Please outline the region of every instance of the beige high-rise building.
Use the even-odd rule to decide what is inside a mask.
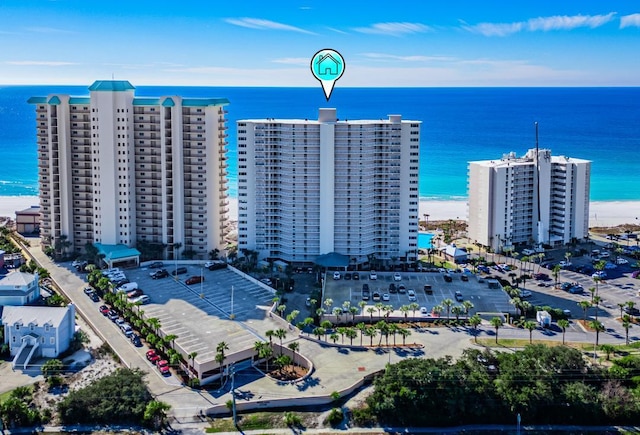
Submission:
[[[591,161],[561,156],[552,156],[549,149],[531,149],[522,157],[516,157],[515,153],[503,155],[501,159],[470,162],[468,178],[469,200],[468,238],[499,251],[518,244],[538,245],[543,244],[555,245],[569,243],[573,239],[583,240],[588,234],[590,182]]]
[[[223,248],[228,231],[227,169],[225,110],[228,100],[223,98],[136,97],[134,87],[127,81],[96,81],[89,88],[89,96],[50,95],[28,99],[36,108],[38,160],[41,208],[41,236],[43,245],[52,245],[66,238],[74,251],[81,251],[86,243],[135,247],[139,241],[166,245],[165,256],[172,256],[174,245],[181,244],[180,250],[194,250],[197,258],[205,258],[210,250]]]
[[[400,115],[391,115],[385,120],[337,120],[335,109],[320,109],[318,120],[296,119],[263,119],[238,121],[238,151],[239,249],[257,250],[260,257],[300,264],[310,264],[320,255],[334,252],[347,256],[351,264],[362,264],[374,258],[389,264],[395,261],[415,261],[417,252],[419,184],[420,121],[402,120]]]

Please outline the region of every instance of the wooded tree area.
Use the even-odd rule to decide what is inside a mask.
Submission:
[[[524,424],[567,424],[590,425],[613,424],[635,424],[640,418],[640,357],[630,356],[617,359],[610,369],[589,365],[578,350],[562,346],[529,345],[523,350],[512,353],[484,351],[469,348],[458,361],[454,361],[449,357],[437,359],[409,359],[390,366],[375,382],[375,392],[368,398],[367,403],[373,415],[382,423],[410,426],[446,426],[467,424],[514,423],[518,413]]]

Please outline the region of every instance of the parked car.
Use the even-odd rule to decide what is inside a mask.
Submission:
[[[351,273],[348,272],[344,274],[344,279],[347,280],[351,280],[352,276]]]
[[[163,278],[169,276],[169,274],[167,270],[165,269],[160,269],[150,273],[150,277],[153,279],[158,279]]]
[[[397,273],[394,273],[393,277],[394,281],[401,281],[402,279],[402,277],[400,273],[396,272]]]
[[[576,285],[569,288],[568,292],[571,294],[582,294],[584,293],[584,289],[583,287],[579,285]]]
[[[369,275],[369,279],[372,280],[377,280],[377,274],[375,270],[371,270],[373,271],[370,271]]]
[[[94,289],[90,287],[87,287],[83,290],[86,295],[89,295],[94,292]]]
[[[361,297],[362,295],[362,300],[366,301],[370,299],[370,291],[367,287],[367,289],[363,289],[362,292]]]
[[[160,358],[160,357],[154,349],[151,349],[146,352],[146,357],[150,362],[154,363],[162,358]]]
[[[105,316],[107,316],[108,315],[110,310],[108,306],[105,305],[101,305],[99,308],[100,313]]]
[[[210,271],[217,270],[226,269],[227,265],[228,264],[224,261],[220,260],[212,260],[214,261],[209,261],[205,263],[205,267],[209,269]]]
[[[397,288],[395,284],[396,283],[390,283],[389,286],[388,291],[389,289],[389,293],[397,293]]]
[[[428,310],[427,308],[423,306],[424,307],[420,307],[420,310],[421,314],[425,315],[428,314]]]
[[[627,264],[630,262],[626,259],[621,257],[618,257],[616,260],[616,264],[618,265],[622,265]]]
[[[204,277],[199,275],[195,275],[197,276],[192,276],[186,279],[185,282],[188,286],[189,285],[200,283],[204,281]]]
[[[148,267],[152,269],[156,269],[161,268],[165,265],[164,264],[162,261],[154,261],[156,262],[152,262]]]
[[[455,300],[459,302],[462,302],[463,300],[463,296],[461,292],[460,291],[456,291],[455,294]]]
[[[360,278],[359,274],[358,272],[354,272],[353,275],[353,279],[355,280],[359,280]]]
[[[375,291],[374,291],[372,295],[372,300],[375,301],[379,301],[381,300],[381,296],[379,292]]]
[[[90,299],[94,302],[98,302],[101,300],[96,292],[92,292],[89,296]]]
[[[127,299],[128,302],[134,304],[138,304],[142,305],[147,304],[150,302],[150,297],[147,295],[143,295],[133,298]]]
[[[518,293],[520,294],[520,298],[528,298],[532,296],[532,293],[530,291],[526,290],[522,290]]]
[[[452,282],[453,278],[452,277],[449,273],[445,273],[443,276],[445,282],[450,282],[448,283]]]
[[[135,289],[127,293],[127,297],[130,298],[134,298],[142,295],[143,293],[143,291],[142,290],[138,288],[139,289]]]
[[[333,279],[335,280],[339,280],[341,279],[341,275],[339,271],[335,271],[333,274]]]
[[[171,275],[178,275],[187,273],[187,271],[188,271],[186,267],[179,267],[171,271]]]
[[[164,375],[168,374],[170,370],[169,369],[169,364],[167,360],[160,360],[156,363],[160,372]]]
[[[307,307],[311,307],[311,298],[309,297],[307,297],[305,301],[305,306]]]
[[[469,280],[469,276],[466,274],[462,274],[461,276],[461,280],[463,281],[467,281]]]
[[[134,345],[134,346],[139,347],[143,346],[139,335],[135,334],[130,335],[130,339]]]
[[[409,301],[414,302],[417,300],[415,290],[413,289],[409,289],[407,292],[408,297]]]
[[[110,309],[107,314],[108,319],[115,322],[118,318],[119,315],[118,314],[115,310],[111,309]]]
[[[406,292],[406,288],[404,284],[400,284],[399,286],[398,284],[398,292],[402,294],[405,294]]]

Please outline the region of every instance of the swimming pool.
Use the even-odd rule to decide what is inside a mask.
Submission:
[[[423,249],[428,249],[432,247],[431,242],[434,236],[434,234],[430,233],[420,232],[418,235],[418,248]]]

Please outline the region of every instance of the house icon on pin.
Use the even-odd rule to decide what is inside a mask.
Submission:
[[[340,70],[342,65],[340,61],[334,57],[331,53],[323,54],[319,55],[316,59],[316,70],[319,75],[326,75],[335,76],[339,75]]]

